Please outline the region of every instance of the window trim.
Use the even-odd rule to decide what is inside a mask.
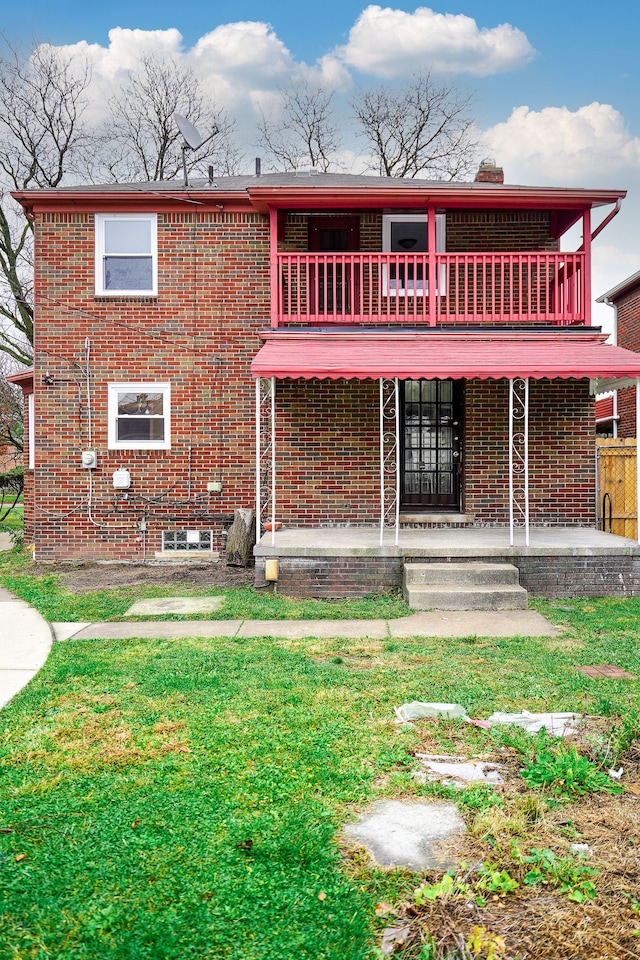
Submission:
[[[112,382],[107,384],[108,390],[108,449],[115,450],[167,450],[171,448],[171,387],[169,382]],[[117,440],[116,426],[118,418],[117,400],[119,393],[162,393],[164,414],[162,418],[164,422],[164,440]]]
[[[409,281],[409,285],[392,286],[388,279],[388,270],[387,265],[383,263],[382,278],[382,296],[393,297],[399,296],[408,297],[420,297],[428,295],[429,291],[428,280]],[[428,211],[422,213],[405,213],[384,214],[382,220],[382,250],[386,253],[397,252],[391,250],[391,227],[394,222],[409,223],[421,222],[426,224],[428,237]],[[435,213],[436,253],[445,251],[446,225],[446,213]],[[446,267],[442,267],[441,283],[443,287],[446,279]],[[428,250],[415,252],[427,254]]]
[[[158,278],[157,226],[157,214],[138,213],[130,214],[95,213],[95,295],[102,297],[143,297],[157,296]],[[150,224],[150,249],[149,254],[152,265],[152,284],[150,289],[107,289],[105,285],[104,270],[104,265],[107,255],[105,249],[105,224],[110,221],[128,221],[144,221]],[[140,254],[127,254],[117,254],[121,257],[134,256],[140,256]]]

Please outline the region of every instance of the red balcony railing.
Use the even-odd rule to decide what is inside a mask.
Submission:
[[[317,324],[406,323],[431,324],[459,322],[568,325],[590,323],[589,305],[585,287],[585,253],[445,253],[409,255],[359,252],[355,253],[280,253],[276,254],[277,286],[273,320],[277,326],[292,323]]]

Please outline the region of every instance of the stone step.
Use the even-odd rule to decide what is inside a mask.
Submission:
[[[442,584],[433,586],[405,587],[404,596],[409,607],[415,610],[514,610],[527,609],[528,603],[527,591],[518,585],[488,584],[483,586],[451,585]]]
[[[511,610],[526,609],[528,605],[527,591],[519,585],[519,569],[512,564],[500,563],[471,562],[467,563],[406,563],[403,572],[403,593],[408,606],[416,610]]]
[[[473,584],[477,585],[494,584],[519,584],[519,571],[517,567],[511,564],[503,563],[494,563],[474,562],[472,563],[407,563],[404,567],[403,581],[405,586],[411,586],[443,584]]]

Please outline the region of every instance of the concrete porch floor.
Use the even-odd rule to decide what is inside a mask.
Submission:
[[[530,527],[530,545],[525,547],[523,530],[516,531],[514,547],[510,546],[509,529],[501,527],[465,528],[450,527],[432,528],[401,527],[398,547],[394,545],[394,529],[386,529],[381,547],[379,527],[368,526],[332,527],[310,527],[283,527],[274,533],[266,532],[254,549],[255,557],[333,557],[340,556],[363,557],[455,557],[556,556],[640,556],[640,546],[637,541],[585,527]]]

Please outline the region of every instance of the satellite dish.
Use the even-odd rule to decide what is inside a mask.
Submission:
[[[211,134],[207,137],[203,139],[194,124],[186,118],[174,112],[173,118],[185,142],[182,147],[182,153],[184,180],[184,186],[188,189],[188,179],[186,159],[186,153],[190,150],[197,150],[218,134],[219,130],[215,124]]]
[[[188,147],[193,150],[198,149],[204,141],[194,124],[186,118],[174,112],[173,118]]]

